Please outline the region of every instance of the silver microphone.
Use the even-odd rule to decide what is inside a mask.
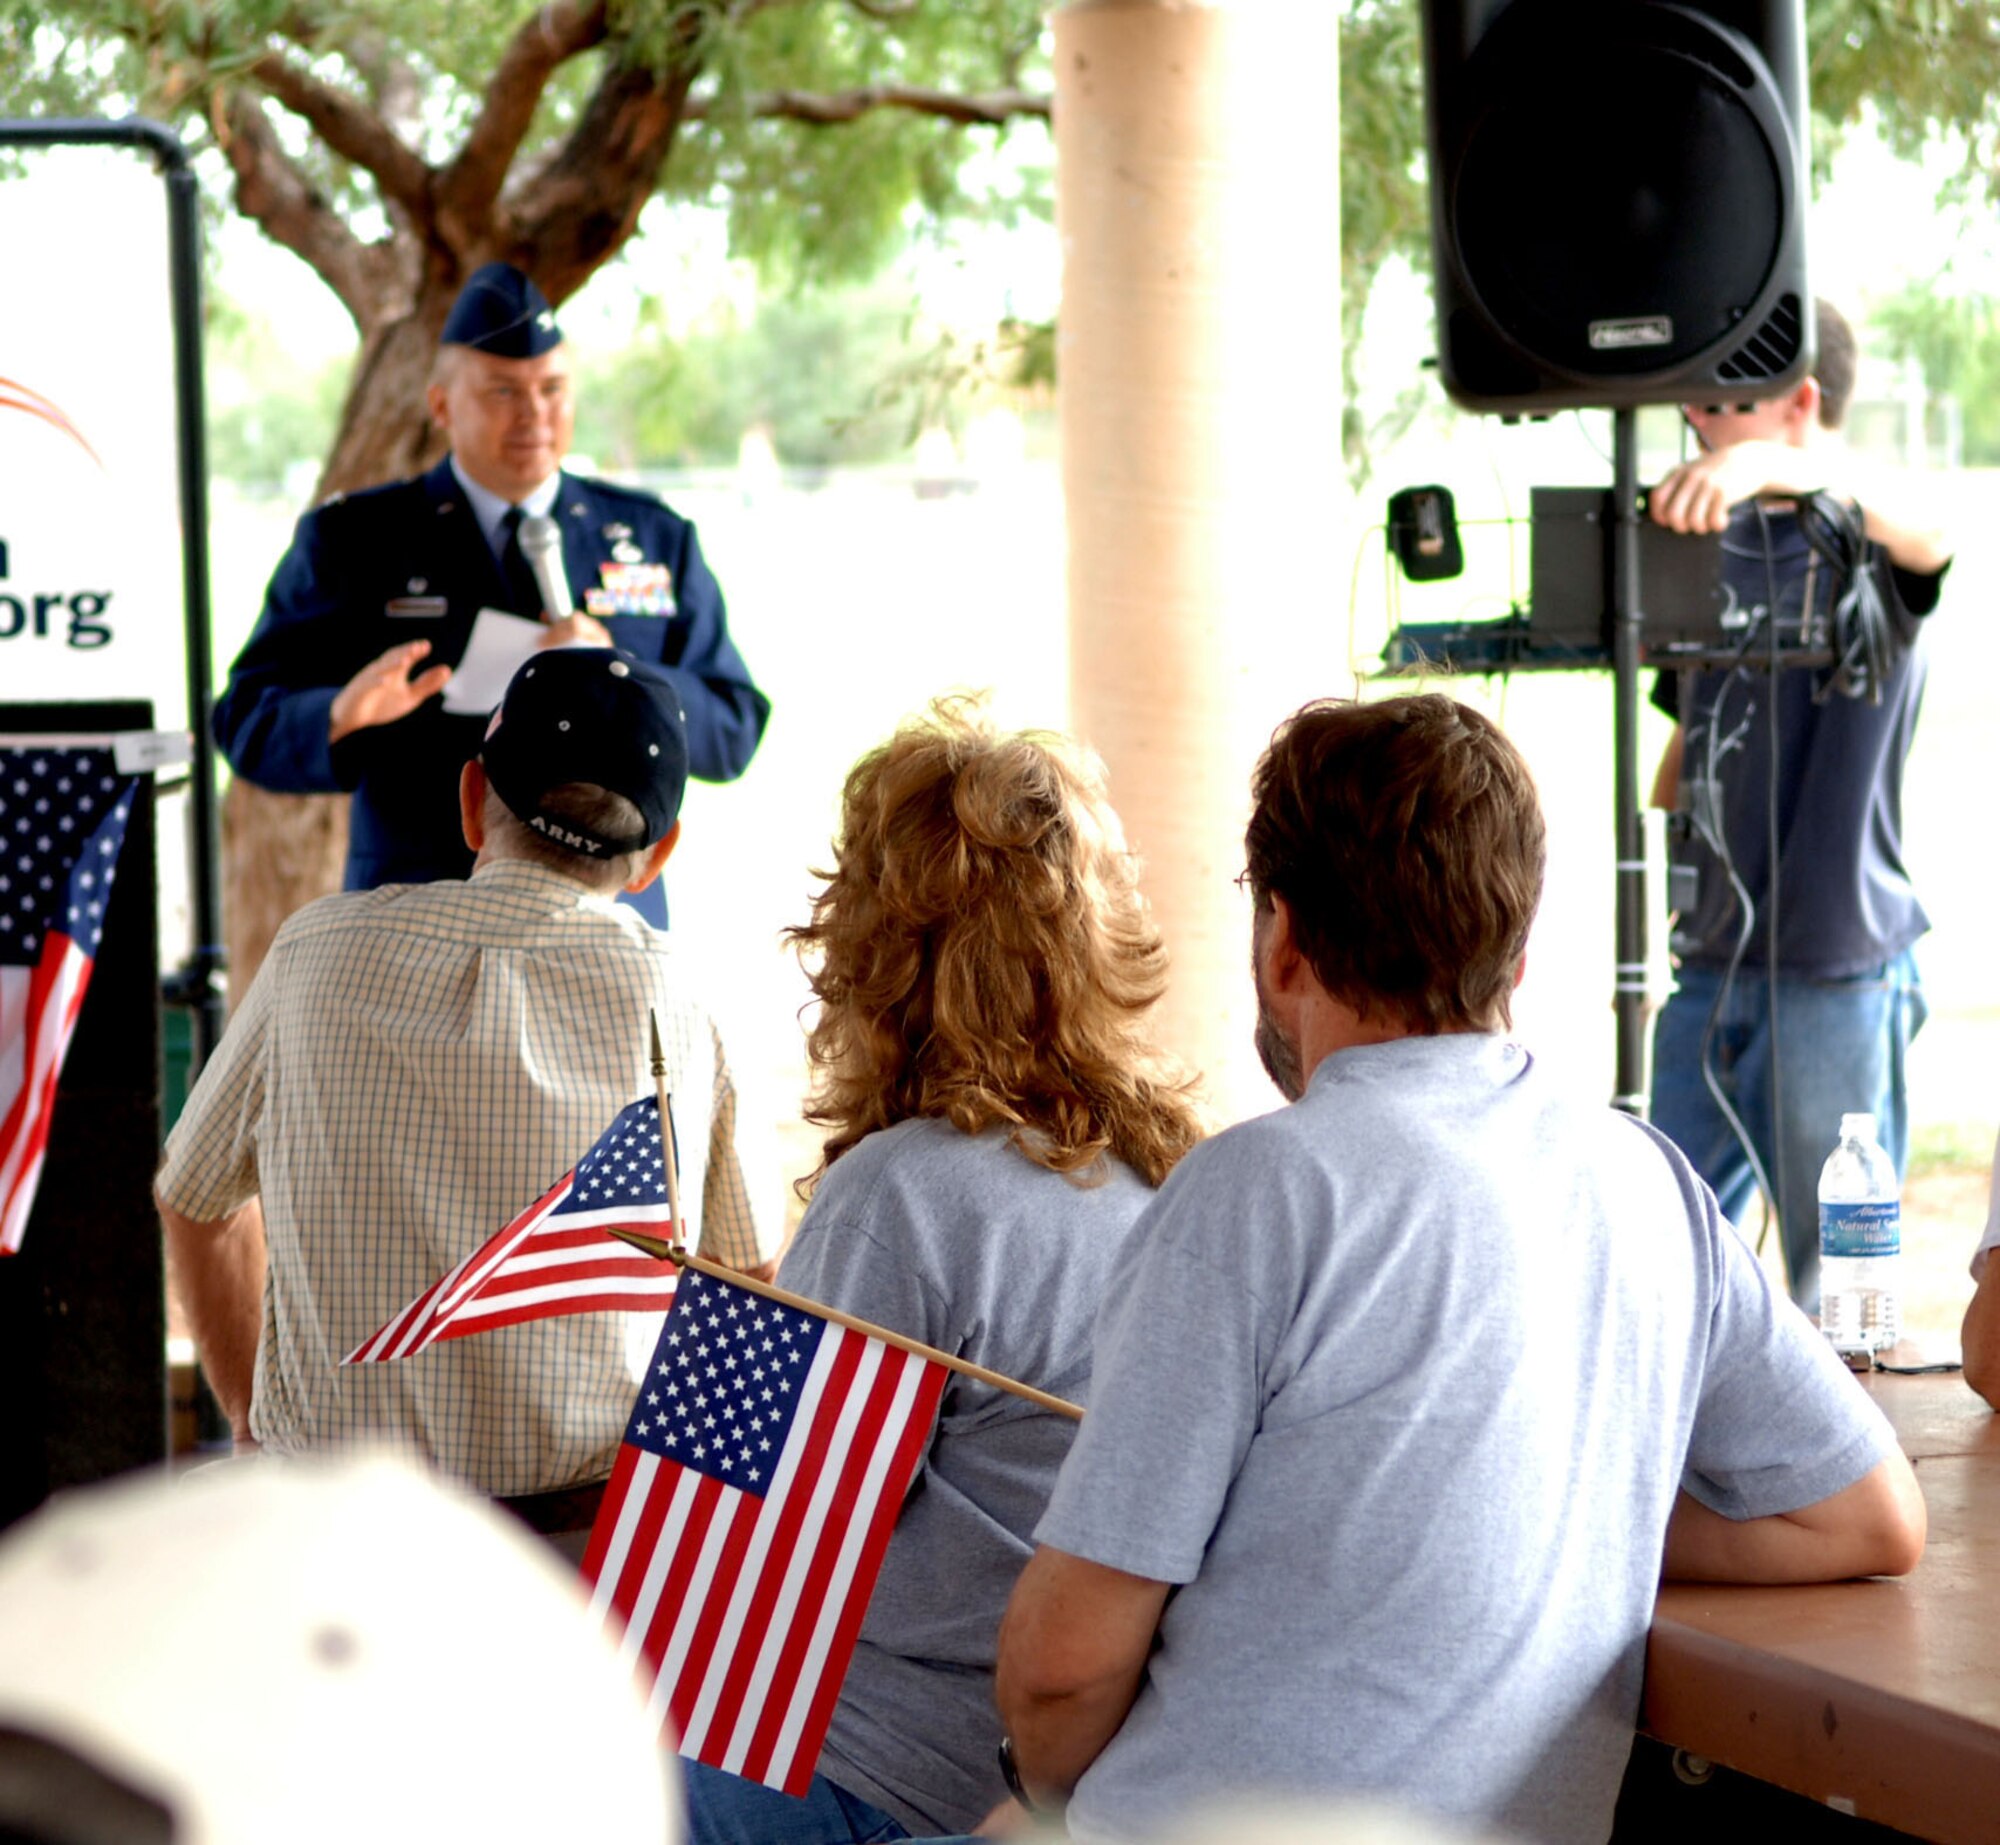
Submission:
[[[520,548],[533,576],[548,616],[553,621],[560,621],[573,613],[573,599],[561,560],[561,533],[556,521],[545,515],[528,515],[521,520],[518,533]]]

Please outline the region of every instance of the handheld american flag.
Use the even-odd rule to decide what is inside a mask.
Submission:
[[[677,1271],[606,1234],[606,1227],[672,1223],[656,1099],[647,1098],[623,1109],[574,1169],[341,1361],[350,1364],[404,1358],[437,1342],[539,1318],[589,1311],[660,1311],[674,1298]]]
[[[116,774],[108,747],[0,747],[0,1254],[13,1254],[21,1245],[44,1159],[60,1069],[88,987],[133,795],[133,779]]]
[[[651,1711],[676,1735],[681,1754],[797,1795],[808,1787],[896,1517],[929,1435],[947,1374],[944,1366],[689,1268],[665,1324],[590,1540],[583,1567],[597,1609],[618,1632],[627,1662],[643,1659],[652,1682]]]

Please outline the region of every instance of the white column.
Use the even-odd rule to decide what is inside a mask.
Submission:
[[[1224,1120],[1276,1104],[1252,1052],[1247,901],[1236,892],[1251,766],[1274,722],[1306,697],[1354,688],[1301,681],[1298,659],[1326,659],[1323,636],[1344,623],[1350,543],[1339,461],[1338,10],[1324,0],[1072,0],[1055,11],[1057,218],[1064,259],[1058,374],[1068,532],[1072,724],[1108,761],[1114,792],[1175,960],[1166,1036],[1178,1055],[1205,1074],[1212,1111]]]

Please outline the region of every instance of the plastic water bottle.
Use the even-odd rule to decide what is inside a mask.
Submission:
[[[1821,1328],[1841,1353],[1873,1353],[1893,1343],[1899,1334],[1900,1188],[1893,1163],[1876,1139],[1873,1114],[1849,1113],[1842,1116],[1839,1143],[1824,1164],[1819,1183]]]

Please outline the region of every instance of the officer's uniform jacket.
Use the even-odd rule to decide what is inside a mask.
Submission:
[[[483,739],[484,717],[446,713],[436,698],[396,723],[359,730],[329,746],[329,712],[336,693],[361,668],[392,646],[422,637],[432,644],[421,666],[459,663],[481,607],[510,608],[503,575],[447,458],[423,476],[333,500],[305,515],[269,586],[258,626],[234,664],[214,714],[215,742],[238,774],[280,793],[353,792],[345,886],[352,889],[466,876],[473,859],[462,838],[457,797],[459,772]],[[692,774],[708,780],[734,779],[757,747],[769,710],[728,634],[721,590],[701,555],[693,526],[646,493],[564,473],[552,512],[562,533],[562,560],[579,608],[603,621],[615,645],[666,668],[686,712]],[[665,913],[657,881],[637,906],[661,923]]]

